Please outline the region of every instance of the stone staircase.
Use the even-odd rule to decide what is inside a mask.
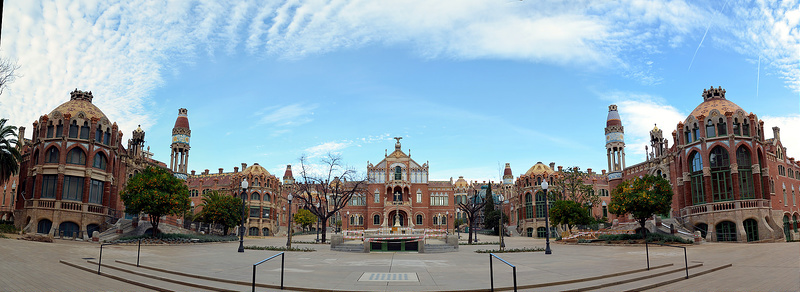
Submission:
[[[364,251],[364,246],[363,242],[358,244],[342,244],[334,246],[331,247],[331,250],[336,251],[344,252],[348,252],[363,253]]]
[[[455,247],[451,245],[439,244],[425,244],[424,247],[424,253],[438,253],[455,252],[459,250]]]

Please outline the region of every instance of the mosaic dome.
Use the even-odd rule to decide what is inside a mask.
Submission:
[[[87,92],[77,90],[70,93],[71,95],[70,100],[60,105],[50,112],[49,116],[54,116],[55,112],[60,112],[62,115],[69,114],[73,117],[78,117],[80,113],[84,114],[86,119],[96,118],[98,121],[103,119],[108,120],[106,115],[96,106],[92,102],[93,97],[91,91]]]

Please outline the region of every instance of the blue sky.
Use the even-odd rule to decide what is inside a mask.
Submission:
[[[296,164],[301,154],[317,157],[329,151],[341,154],[346,164],[364,172],[367,161],[377,163],[400,135],[404,150],[420,163],[430,162],[431,178],[443,180],[462,176],[470,180],[499,179],[499,165],[509,162],[517,176],[539,161],[599,170],[606,168],[603,130],[609,104],[618,104],[625,128],[628,166],[643,160],[648,131],[656,124],[668,134],[702,101],[701,92],[711,86],[726,88],[727,98],[765,121],[765,127],[780,126],[791,157],[800,147],[800,2],[764,3],[760,1],[568,1],[362,1],[172,1],[165,7],[151,1],[10,1],[4,3],[0,56],[16,59],[21,77],[0,96],[0,114],[16,125],[30,127],[34,120],[66,101],[72,89],[93,90],[96,104],[129,135],[141,123],[155,158],[168,162],[170,135],[179,107],[187,108],[192,132],[189,168],[199,171],[258,163],[280,177],[286,164]]]

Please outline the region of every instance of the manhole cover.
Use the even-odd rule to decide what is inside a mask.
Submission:
[[[358,281],[369,281],[392,282],[418,282],[419,280],[416,273],[364,273],[359,279]]]

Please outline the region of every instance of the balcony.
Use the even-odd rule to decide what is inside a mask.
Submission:
[[[681,210],[681,217],[694,216],[726,211],[753,209],[770,209],[770,200],[758,199],[753,199],[751,200],[742,200],[718,202],[705,204],[686,207]]]
[[[95,204],[85,203],[77,201],[60,201],[49,199],[33,199],[25,201],[25,205],[27,209],[63,210],[87,213],[93,213],[103,215],[112,215],[114,210],[110,209],[107,207]]]
[[[385,207],[396,206],[411,206],[411,202],[409,201],[385,201]]]

